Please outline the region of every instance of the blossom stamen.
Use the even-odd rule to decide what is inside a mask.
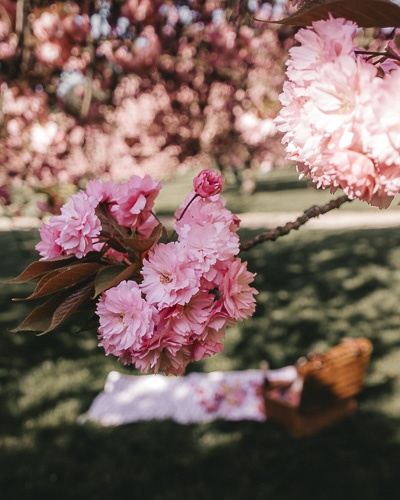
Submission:
[[[172,279],[170,273],[166,272],[165,272],[160,275],[160,282],[163,284],[167,284],[172,282]]]

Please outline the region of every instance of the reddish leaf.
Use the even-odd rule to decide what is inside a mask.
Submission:
[[[101,270],[98,273],[95,280],[95,297],[110,287],[110,283],[112,283],[114,279],[123,271],[127,268],[122,265],[112,265],[105,267]]]
[[[97,274],[95,282],[95,289],[93,298],[97,297],[100,294],[104,291],[110,288],[117,286],[121,281],[129,279],[133,277],[138,271],[138,264],[133,264],[127,267],[121,265],[109,266],[103,269]]]
[[[112,233],[123,237],[127,237],[128,233],[127,229],[118,224],[118,223],[114,217],[110,212],[107,203],[101,203],[95,210],[96,214],[100,220],[102,225],[102,233],[107,235],[108,238],[112,237]]]
[[[102,264],[94,262],[82,262],[84,263],[75,264],[52,271],[44,275],[37,285],[35,290],[31,295],[24,299],[13,299],[16,300],[27,300],[34,299],[58,292],[75,285],[84,281],[89,277],[96,273],[103,267]]]
[[[107,240],[107,244],[113,249],[119,252],[124,253],[126,252],[126,249],[117,239],[109,237]]]
[[[93,293],[94,285],[92,281],[83,287],[78,289],[74,292],[68,295],[66,299],[62,301],[60,305],[55,309],[50,326],[45,330],[40,333],[45,334],[52,330],[59,325],[73,314],[79,310],[91,297]]]
[[[19,275],[8,282],[13,283],[19,282],[21,283],[30,281],[36,279],[53,270],[61,268],[65,266],[70,262],[78,260],[73,256],[64,256],[52,259],[36,261],[32,263]]]
[[[128,239],[124,239],[124,243],[135,252],[141,254],[147,252],[154,245],[157,240],[150,239],[126,238]]]
[[[43,334],[52,330],[79,309],[85,302],[89,300],[93,292],[93,281],[83,286],[68,294],[64,292],[56,295],[41,305],[35,308],[24,320],[19,326],[12,330],[13,333],[21,331],[37,331]]]
[[[164,226],[162,225],[164,224],[160,223],[155,226],[151,233],[150,238],[155,238],[159,239],[163,231]]]
[[[309,0],[295,13],[281,20],[274,22],[279,24],[299,26],[309,26],[315,21],[329,18],[329,12],[334,18],[342,17],[355,22],[361,27],[400,27],[400,6],[395,0]]]
[[[13,333],[21,331],[44,331],[48,329],[51,324],[53,315],[55,310],[60,304],[64,300],[65,296],[60,294],[51,298],[41,305],[35,308],[23,321],[19,326],[10,331],[14,332]]]
[[[128,238],[124,239],[124,243],[136,252],[140,253],[144,253],[151,249],[161,236],[163,229],[163,224],[158,224],[154,229],[151,234],[149,238]]]

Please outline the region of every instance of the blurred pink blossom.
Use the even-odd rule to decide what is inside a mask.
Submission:
[[[58,129],[56,123],[52,122],[48,122],[43,126],[38,123],[33,125],[31,129],[31,147],[33,151],[40,153],[46,153],[49,147],[53,142],[56,136]]]
[[[356,54],[353,39],[357,31],[356,24],[340,19],[331,19],[314,23],[312,28],[300,30],[296,36],[301,45],[291,49],[287,72],[289,79],[285,84],[280,99],[283,107],[276,121],[277,129],[284,133],[283,141],[286,145],[287,158],[297,161],[300,175],[309,175],[316,187],[329,188],[333,192],[340,188],[352,199],[358,198],[381,208],[387,208],[396,194],[400,191],[400,170],[394,166],[400,166],[400,130],[398,124],[399,107],[395,98],[400,81],[400,72],[393,70],[382,78],[375,65],[369,60]]]

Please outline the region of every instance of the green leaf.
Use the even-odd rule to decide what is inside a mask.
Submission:
[[[287,25],[300,26],[309,26],[315,21],[328,19],[330,13],[335,18],[342,17],[355,22],[361,27],[400,27],[400,7],[399,2],[392,0],[309,0],[295,13],[279,21],[274,21],[274,23]]]
[[[8,281],[8,283],[21,283],[31,281],[37,279],[50,271],[64,267],[69,263],[77,260],[76,256],[62,256],[53,259],[36,261],[30,264],[21,274],[14,278]]]
[[[121,281],[129,279],[136,275],[139,269],[138,264],[133,264],[127,267],[122,265],[114,265],[106,267],[99,271],[96,277],[94,294],[93,298],[95,298],[104,291],[110,288],[117,286]]]
[[[23,299],[13,299],[16,300],[29,300],[34,299],[58,292],[78,284],[95,274],[104,266],[102,264],[94,262],[83,262],[52,271],[44,275],[38,283],[34,292],[29,296]]]

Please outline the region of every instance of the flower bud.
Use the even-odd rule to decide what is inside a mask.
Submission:
[[[202,171],[194,178],[193,183],[194,189],[196,194],[203,198],[208,198],[215,195],[221,193],[224,182],[223,176],[212,170],[207,169]]]

